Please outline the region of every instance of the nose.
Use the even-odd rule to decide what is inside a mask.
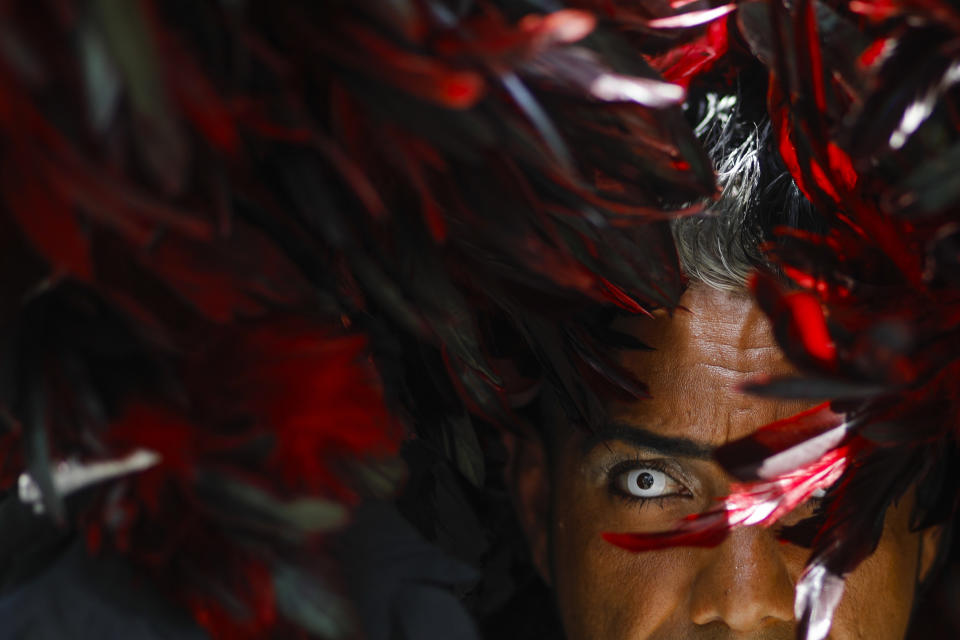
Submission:
[[[696,576],[691,595],[691,619],[697,626],[721,622],[734,631],[747,632],[793,620],[794,585],[780,550],[780,545],[769,530],[754,526],[735,529],[722,544],[709,552],[709,557]]]

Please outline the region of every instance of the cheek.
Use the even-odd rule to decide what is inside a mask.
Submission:
[[[615,547],[600,538],[603,531],[618,530],[619,523],[610,521],[606,511],[587,500],[578,500],[575,490],[572,495],[556,504],[552,541],[553,574],[559,609],[569,640],[618,640],[676,636],[667,630],[679,628],[688,605],[688,595],[696,572],[697,550],[673,549],[634,555]]]
[[[868,638],[872,640],[901,640],[906,633],[914,597],[919,545],[919,534],[908,532],[906,506],[902,505],[889,511],[883,536],[875,553],[866,560],[847,577],[844,596],[836,613],[831,637],[841,640]]]

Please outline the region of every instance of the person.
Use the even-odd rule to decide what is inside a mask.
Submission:
[[[790,165],[838,196],[825,177],[868,178],[871,192],[890,174],[917,167],[881,199],[901,213],[923,213],[920,225],[889,226],[878,248],[859,235],[855,245],[905,262],[923,313],[892,326],[960,364],[956,211],[930,218],[958,198],[953,179],[956,22],[937,2],[882,9],[861,36],[863,4],[842,18],[832,3],[689,3],[400,0],[122,3],[13,1],[5,4],[0,121],[3,269],[0,377],[0,638],[154,638],[167,637],[441,640],[476,638],[470,613],[497,612],[513,582],[472,587],[473,568],[508,573],[513,556],[484,548],[502,518],[495,429],[521,427],[530,396],[546,388],[544,441],[515,443],[510,481],[540,572],[554,587],[570,638],[788,637],[791,593],[805,551],[775,542],[780,530],[738,529],[719,547],[632,555],[604,542],[600,534],[664,529],[728,492],[729,480],[711,460],[712,449],[802,405],[744,398],[734,388],[755,374],[790,370],[742,285],[771,223],[811,222],[798,198],[787,207],[737,207],[790,187],[789,178],[753,181],[761,138],[724,139],[721,172],[731,212],[674,225],[689,282],[684,298],[666,219],[714,192],[714,171],[683,118],[684,87],[698,87],[710,66],[730,64],[724,77],[775,74],[788,104],[777,130],[813,135]],[[904,521],[913,497],[892,509],[879,551],[853,575],[834,633],[878,637],[900,633],[918,583],[932,571],[939,528],[915,532]],[[609,343],[587,331],[588,315],[676,307],[618,325],[657,350],[622,353],[622,363],[650,383],[653,400],[600,406],[589,387],[595,380],[631,394],[642,387],[601,360]],[[878,125],[818,136],[853,103]],[[941,361],[894,351],[905,371],[940,375]],[[925,408],[960,396],[960,367]],[[584,435],[554,404],[592,425],[609,426]],[[863,351],[881,361],[897,343],[887,339]],[[812,502],[786,522],[802,523],[819,513]],[[909,155],[873,153],[871,139]],[[864,75],[870,60],[892,66]],[[877,312],[868,327],[890,331]],[[544,623],[524,639],[548,637]],[[904,84],[902,68],[921,72]]]
[[[707,510],[730,492],[731,479],[711,456],[716,447],[754,433],[759,427],[812,407],[813,402],[749,396],[739,390],[747,381],[795,372],[774,338],[769,321],[746,288],[747,275],[763,263],[758,246],[776,223],[808,228],[819,224],[816,215],[775,159],[769,125],[731,126],[728,113],[712,144],[724,194],[711,217],[676,221],[673,228],[682,266],[689,283],[674,314],[661,309],[648,317],[619,318],[612,327],[648,346],[649,350],[623,350],[618,361],[649,386],[650,399],[607,402],[607,425],[591,432],[572,424],[550,400],[543,401],[544,428],[540,438],[507,438],[512,457],[505,474],[538,573],[553,591],[563,627],[569,640],[711,639],[754,638],[790,640],[795,637],[794,588],[810,552],[800,544],[777,540],[780,529],[816,516],[820,497],[812,498],[773,527],[747,526],[735,529],[714,548],[675,547],[635,554],[604,541],[603,532],[665,532],[686,516]],[[899,640],[905,636],[919,589],[935,567],[943,526],[913,530],[911,517],[916,491],[910,490],[886,512],[883,535],[875,552],[847,577],[844,596],[832,622],[831,639]]]

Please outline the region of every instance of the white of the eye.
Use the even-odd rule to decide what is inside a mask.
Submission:
[[[810,497],[814,499],[823,499],[826,495],[828,489],[821,488],[812,492]]]
[[[649,498],[662,497],[666,492],[668,478],[666,474],[658,470],[650,468],[641,468],[626,472],[624,479],[622,489],[628,493],[638,497]]]

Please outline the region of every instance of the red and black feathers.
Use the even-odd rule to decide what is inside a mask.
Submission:
[[[778,514],[806,500],[815,490],[832,487],[812,541],[812,558],[796,589],[801,638],[821,640],[829,631],[831,615],[842,594],[842,579],[876,548],[887,507],[910,487],[932,493],[916,511],[917,527],[941,521],[956,509],[956,489],[942,479],[941,458],[956,456],[960,361],[955,242],[957,211],[951,183],[956,181],[951,160],[958,133],[955,113],[957,10],[951,3],[820,3],[740,2],[736,16],[739,33],[770,72],[768,107],[782,157],[800,189],[832,223],[828,234],[813,234],[784,228],[767,249],[769,258],[794,285],[790,288],[765,275],[753,280],[753,294],[770,317],[780,346],[802,372],[796,378],[756,381],[747,391],[788,397],[833,398],[832,408],[844,418],[809,431],[805,417],[765,427],[749,438],[720,448],[717,459],[742,482],[715,512],[694,516],[674,533],[642,536],[611,534],[610,540],[627,548],[644,549],[672,544],[717,544],[732,525],[773,522]]]
[[[684,283],[667,220],[700,213],[718,193],[712,168],[684,113],[685,91],[710,71],[734,83],[741,57],[759,60],[770,74],[767,106],[781,156],[798,187],[832,223],[824,235],[783,229],[766,254],[793,285],[758,275],[752,288],[801,377],[754,383],[753,393],[833,398],[833,406],[765,429],[718,452],[719,459],[742,483],[724,505],[658,537],[612,534],[608,540],[636,550],[664,544],[716,544],[731,526],[771,523],[819,489],[833,486],[797,600],[806,639],[824,637],[846,574],[873,550],[885,509],[910,480],[936,473],[938,454],[956,447],[960,387],[960,282],[956,112],[960,15],[952,2],[575,2],[555,12],[525,1],[271,2],[14,0],[0,4],[0,257],[0,391],[4,489],[85,538],[89,548],[122,552],[217,637],[340,637],[352,632],[338,568],[326,545],[362,497],[389,495],[403,471],[396,455],[403,438],[416,436],[448,454],[464,477],[482,485],[482,448],[472,420],[521,429],[516,409],[549,384],[574,422],[590,428],[603,420],[603,394],[645,395],[645,386],[607,357],[622,337],[599,333],[587,315],[675,307]],[[956,492],[934,491],[924,499],[927,515],[951,513]]]
[[[93,0],[2,4],[0,147],[4,273],[0,322],[4,486],[64,527],[84,534],[90,552],[120,552],[217,637],[341,636],[352,633],[337,566],[326,549],[331,532],[343,527],[359,497],[388,496],[403,473],[397,450],[433,402],[443,442],[466,475],[482,477],[482,462],[467,411],[509,424],[516,394],[530,394],[529,378],[504,362],[517,355],[489,341],[489,322],[503,323],[519,338],[516,349],[569,395],[568,404],[584,423],[597,420],[598,402],[577,381],[585,368],[628,393],[642,394],[642,385],[611,365],[577,322],[577,313],[600,303],[635,311],[675,304],[682,282],[665,220],[697,211],[716,189],[709,162],[682,115],[683,89],[665,81],[615,33],[596,29],[595,15],[575,9],[543,13],[535,3],[496,2],[460,7],[444,2],[218,2]],[[407,381],[401,362],[422,357],[438,367],[434,379]]]

